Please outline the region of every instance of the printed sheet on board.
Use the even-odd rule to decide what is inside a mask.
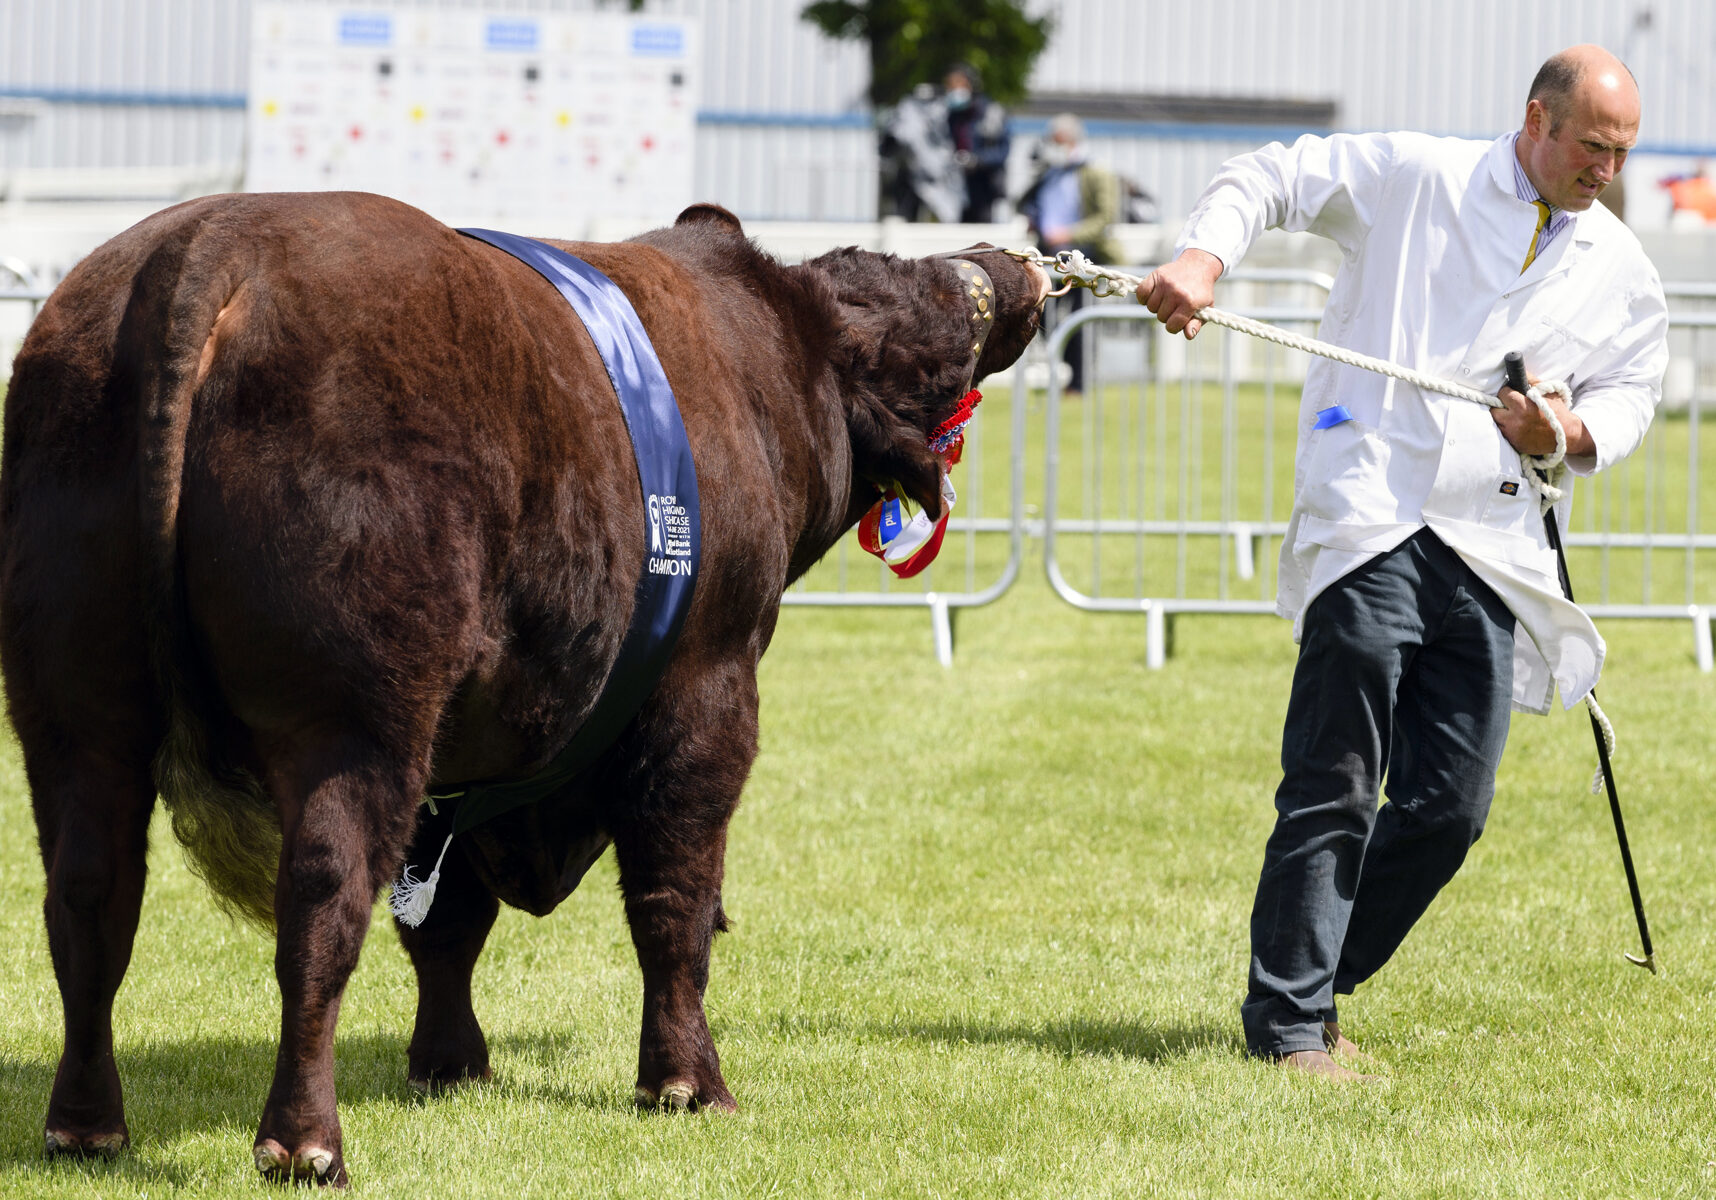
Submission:
[[[246,188],[252,191],[357,189],[393,195],[453,224],[481,224],[546,236],[581,237],[592,218],[620,216],[667,222],[692,200],[697,23],[614,13],[535,14],[262,3],[253,12]]]

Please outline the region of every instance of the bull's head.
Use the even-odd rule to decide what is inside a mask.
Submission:
[[[807,263],[832,285],[841,318],[835,353],[844,384],[855,477],[848,524],[857,520],[891,482],[933,517],[942,514],[942,462],[929,443],[931,432],[955,413],[964,394],[985,376],[1014,364],[1037,331],[1050,282],[1045,272],[986,244],[950,255],[908,260],[849,248],[833,251]]]

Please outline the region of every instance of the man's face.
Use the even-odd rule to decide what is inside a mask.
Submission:
[[[1520,144],[1523,165],[1544,199],[1557,208],[1584,212],[1617,175],[1636,141],[1640,114],[1638,96],[1630,81],[1615,81],[1612,76],[1599,76],[1580,84],[1571,99],[1567,113],[1553,133],[1551,115],[1538,100],[1530,101]]]

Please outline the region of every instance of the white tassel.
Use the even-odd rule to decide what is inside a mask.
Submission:
[[[404,867],[401,878],[392,885],[389,907],[393,915],[406,926],[417,927],[425,920],[433,901],[440,876],[440,867],[452,838],[450,833],[428,878],[420,881],[412,878],[412,870],[409,864]]]

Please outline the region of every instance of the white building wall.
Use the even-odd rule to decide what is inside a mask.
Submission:
[[[1481,137],[1511,127],[1520,117],[1529,80],[1542,59],[1565,46],[1586,41],[1601,43],[1624,57],[1640,80],[1646,116],[1646,142],[1716,146],[1716,106],[1710,98],[1716,64],[1716,4],[1706,0],[1449,0],[1414,4],[1358,0],[1210,0],[1198,5],[1159,0],[1042,0],[1033,7],[1056,16],[1056,35],[1033,74],[1034,87],[1056,90],[1133,91],[1338,100],[1342,127],[1367,130],[1407,128]]]
[[[1435,4],[1382,3],[1377,0],[1210,0],[1194,5],[1162,0],[1035,0],[1034,9],[1056,17],[1056,33],[1032,80],[1037,89],[1263,96],[1335,101],[1342,129],[1401,128],[1488,137],[1517,122],[1530,74],[1549,51],[1580,40],[1599,41],[1624,54],[1638,73],[1645,102],[1643,147],[1688,156],[1716,152],[1716,3],[1711,0],[1442,0]],[[0,0],[0,174],[11,168],[236,163],[242,159],[249,28],[249,0]],[[830,43],[797,17],[804,0],[650,0],[648,11],[700,19],[705,57],[696,178],[699,192],[751,218],[867,219],[875,214],[873,135],[867,129],[867,56],[860,43]],[[1201,131],[1130,126],[1098,129],[1093,149],[1157,194],[1169,219],[1183,212],[1220,159],[1267,136],[1254,130]],[[605,7],[597,0],[407,0],[416,6],[565,12]],[[1013,181],[1023,186],[1029,140],[1041,122],[1020,122]]]

